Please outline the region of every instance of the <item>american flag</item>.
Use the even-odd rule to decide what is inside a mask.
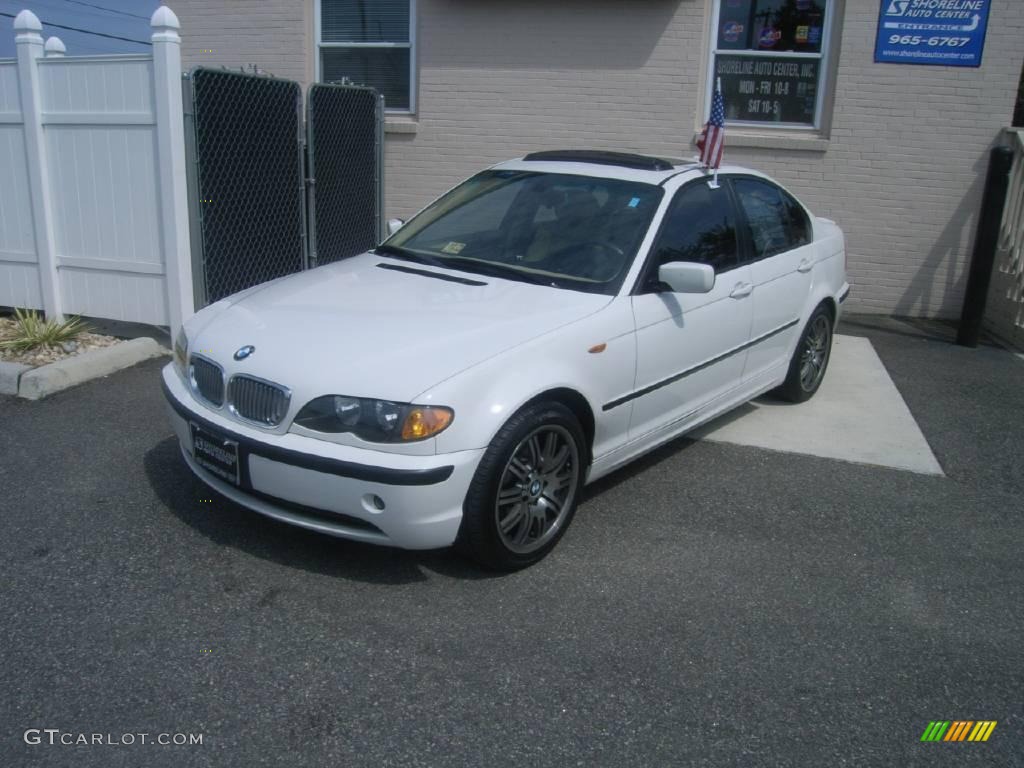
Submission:
[[[706,124],[697,142],[697,146],[700,151],[700,161],[705,167],[717,169],[720,167],[723,155],[725,134],[724,121],[724,101],[721,91],[720,85],[717,85],[713,95],[711,113],[710,118]]]

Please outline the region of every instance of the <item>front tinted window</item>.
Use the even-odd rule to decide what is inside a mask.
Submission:
[[[716,272],[727,271],[737,264],[737,240],[734,213],[728,192],[724,186],[714,189],[710,188],[706,182],[702,181],[687,186],[678,192],[667,213],[655,249],[655,261],[652,275],[656,275],[657,269],[661,264],[674,261],[700,262],[713,266]]]
[[[631,263],[663,194],[662,188],[649,184],[583,176],[517,171],[489,171],[477,175],[435,202],[403,227],[381,247],[383,251],[436,262],[457,269],[487,273],[499,272],[502,276],[592,292],[615,293]]]
[[[810,242],[810,226],[803,208],[787,193],[772,183],[757,179],[740,178],[733,181],[734,188],[747,220],[754,251],[753,258],[764,258]]]

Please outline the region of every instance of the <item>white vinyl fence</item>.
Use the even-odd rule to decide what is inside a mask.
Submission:
[[[173,333],[193,311],[184,154],[179,24],[171,9],[162,6],[151,16],[153,55],[65,56],[63,43],[55,37],[43,42],[39,18],[24,10],[15,19],[17,60],[0,60],[0,305],[41,309],[51,318],[71,314],[170,326]]]

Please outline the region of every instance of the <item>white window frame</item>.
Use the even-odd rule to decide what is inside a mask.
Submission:
[[[321,82],[322,57],[321,52],[323,48],[409,48],[409,108],[392,108],[385,105],[385,112],[389,114],[408,115],[416,114],[418,101],[417,64],[417,0],[409,0],[409,41],[404,43],[386,42],[325,42],[322,38],[321,9],[323,0],[314,0],[314,36],[315,40],[314,65],[314,82]]]
[[[708,67],[708,73],[706,86],[703,123],[709,119],[715,79],[715,61],[718,54],[747,56],[763,58],[778,58],[813,59],[819,61],[815,111],[813,125],[769,121],[727,120],[725,125],[757,129],[820,132],[822,127],[823,106],[826,100],[825,85],[830,82],[826,71],[829,67],[833,20],[838,0],[827,0],[823,22],[822,44],[819,53],[801,52],[782,52],[728,49],[718,50],[718,45],[721,5],[724,0],[709,0],[712,4],[712,22],[710,32]]]

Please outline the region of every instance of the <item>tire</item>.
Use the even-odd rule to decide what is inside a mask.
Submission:
[[[829,362],[834,328],[834,317],[827,305],[822,304],[815,309],[801,335],[791,360],[785,381],[776,391],[779,396],[794,403],[800,403],[809,400],[818,390],[824,377]]]
[[[526,406],[511,417],[496,435],[482,458],[468,490],[463,509],[463,518],[455,545],[460,552],[487,568],[500,571],[515,571],[540,561],[554,548],[572,521],[581,491],[588,455],[583,431],[578,420],[568,408],[556,402],[542,402]]]

